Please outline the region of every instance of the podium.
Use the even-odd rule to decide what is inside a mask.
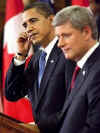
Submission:
[[[19,121],[8,116],[4,114],[0,113],[0,133],[40,133],[40,132],[37,126],[33,125],[34,126],[25,126],[28,125],[30,124],[26,124],[22,123]]]

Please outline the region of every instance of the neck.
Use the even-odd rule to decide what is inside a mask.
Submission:
[[[82,59],[85,54],[95,45],[97,41],[92,39],[88,41],[86,49],[84,49],[83,53],[77,58],[74,60],[77,62]],[[85,42],[85,44],[86,44],[86,43]]]
[[[50,34],[49,32],[48,34],[44,39],[42,43],[44,45],[42,45],[45,49],[48,45],[54,38],[55,37],[54,30],[51,30]]]

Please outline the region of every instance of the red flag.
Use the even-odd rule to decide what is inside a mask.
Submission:
[[[85,6],[85,7],[89,6],[89,0],[72,0],[72,5],[76,5]]]
[[[10,0],[10,3],[9,0],[6,0],[6,20],[4,28],[4,38],[3,55],[3,69],[2,73],[3,87],[4,88],[6,73],[13,57],[15,52],[16,52],[17,48],[16,40],[18,37],[19,33],[23,31],[23,28],[21,24],[22,20],[21,12],[23,11],[23,5],[22,0]],[[28,99],[27,98],[23,98],[17,102],[9,102],[5,97],[4,99],[4,113],[16,119],[27,123],[28,122],[33,122],[32,109],[31,105]]]

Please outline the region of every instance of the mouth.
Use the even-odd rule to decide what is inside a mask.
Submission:
[[[61,48],[65,56],[65,58],[69,59],[69,56],[71,52],[71,48]]]
[[[33,33],[29,34],[29,40],[34,39],[36,39],[34,38],[38,35],[37,31],[36,33]]]
[[[65,54],[67,52],[71,49],[69,48],[67,48],[63,47],[62,50]]]

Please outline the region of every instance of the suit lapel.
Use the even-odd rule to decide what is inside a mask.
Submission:
[[[73,100],[78,93],[81,88],[82,87],[84,83],[87,78],[87,76],[88,76],[90,71],[92,67],[95,63],[98,59],[99,61],[99,56],[98,56],[100,52],[100,46],[99,46],[88,59],[87,61],[84,65],[82,69],[79,73],[75,82],[75,86],[72,90],[69,96],[68,96],[66,101],[64,105],[63,112],[62,110],[62,115],[67,111]]]
[[[67,88],[67,92],[66,96],[67,98],[70,93],[70,86],[72,78],[73,73],[76,65],[76,63],[70,60],[67,60],[66,67],[65,73],[66,71],[65,75],[66,83],[65,83],[67,87],[66,90]],[[69,66],[70,66],[70,67],[69,68]]]
[[[75,87],[73,88],[72,89],[68,97],[66,97],[67,99],[64,105],[63,112],[62,114],[65,113],[66,110],[68,109],[72,102],[75,97],[78,93],[81,88],[81,87],[85,80],[88,75],[88,71],[84,74],[83,75],[83,71],[82,69],[79,73],[75,82]]]
[[[35,86],[33,88],[34,90],[33,91],[35,91],[35,96],[36,101],[38,101],[38,78],[39,64],[39,60],[41,51],[37,51],[34,56],[35,56],[33,59],[33,68],[31,68],[35,71],[32,73],[31,72],[32,77],[31,75],[32,79],[31,79],[33,82],[32,86]],[[34,82],[33,80],[33,76],[34,76],[36,80]],[[39,102],[37,102],[37,103],[38,103]],[[33,93],[34,93],[34,92],[33,92]]]
[[[52,75],[55,69],[56,63],[58,62],[59,56],[61,52],[61,48],[60,50],[57,46],[57,44],[55,44],[54,48],[53,48],[49,57],[47,63],[43,76],[42,80],[41,81],[40,87],[38,95],[39,95],[39,99],[40,101],[42,97],[45,93],[45,89],[47,89],[47,86],[50,79],[51,76],[52,78]]]

